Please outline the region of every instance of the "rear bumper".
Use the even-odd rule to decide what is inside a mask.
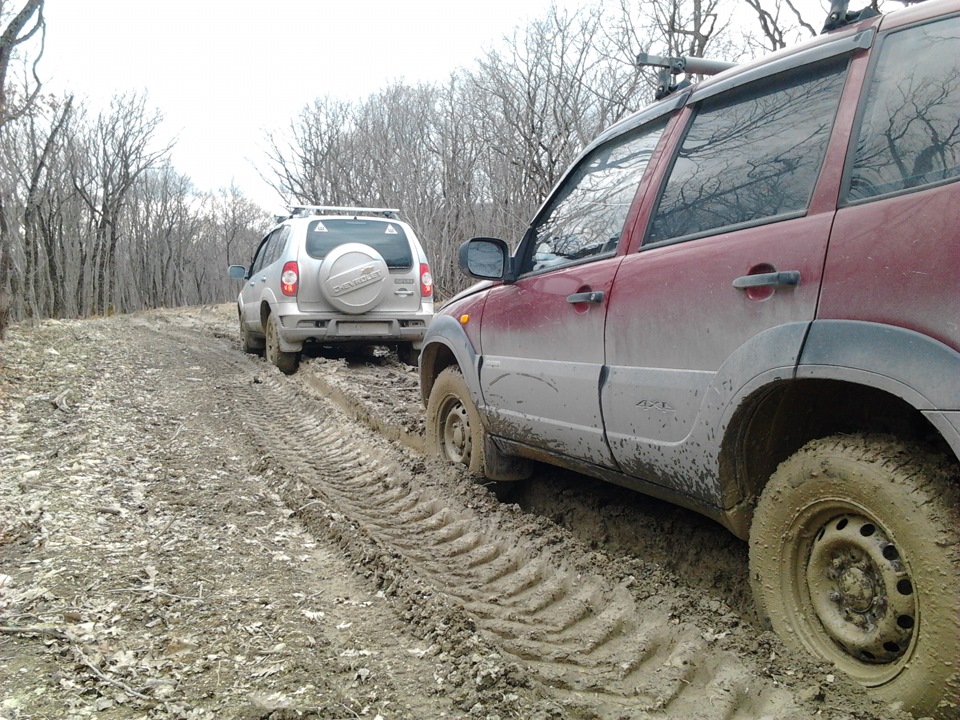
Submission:
[[[277,316],[280,322],[281,349],[288,352],[301,351],[304,343],[310,341],[322,343],[365,342],[379,343],[410,342],[419,347],[425,334],[427,326],[433,315],[429,313],[417,313],[379,317],[374,314],[355,315],[357,316],[294,312],[284,313],[281,305]]]

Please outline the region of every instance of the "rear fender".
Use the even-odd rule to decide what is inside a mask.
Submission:
[[[721,478],[720,457],[725,434],[738,408],[745,399],[762,387],[793,378],[809,322],[794,322],[771,328],[751,338],[727,358],[709,383],[688,434],[678,442],[649,442],[640,444],[635,461],[634,473],[697,499],[701,503],[718,508],[732,508],[741,497],[733,478]]]
[[[818,320],[812,324],[800,361],[797,378],[823,378],[841,380],[874,387],[899,397],[920,411],[960,411],[960,353],[935,339],[908,329],[877,323],[837,320]]]
[[[902,399],[922,413],[940,433],[956,457],[960,459],[960,352],[928,336],[911,330],[879,323],[838,320],[818,320],[812,325],[797,371],[797,378],[833,379],[877,388]]]

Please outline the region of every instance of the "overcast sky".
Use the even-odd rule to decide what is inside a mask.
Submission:
[[[49,91],[86,97],[92,113],[105,108],[114,93],[146,91],[149,105],[164,114],[163,140],[178,138],[172,159],[177,170],[191,177],[199,190],[214,190],[235,181],[249,196],[271,210],[280,209],[275,193],[259,180],[253,165],[263,166],[264,131],[282,129],[306,105],[325,94],[347,100],[361,99],[394,81],[441,81],[458,67],[470,66],[487,48],[499,46],[502,37],[546,14],[551,0],[490,0],[453,2],[437,0],[173,0],[50,0],[45,7],[48,32],[40,73]]]
[[[458,67],[469,66],[486,48],[496,46],[503,35],[546,13],[550,0],[485,0],[481,2],[445,2],[425,0],[270,0],[52,0],[46,3],[47,41],[40,71],[49,92],[73,92],[88,99],[92,112],[104,108],[115,93],[146,90],[149,104],[164,114],[166,136],[179,138],[172,157],[176,168],[193,179],[198,189],[211,190],[237,182],[255,201],[276,203],[275,194],[259,182],[253,164],[263,165],[264,129],[281,129],[308,103],[327,94],[346,100],[360,99],[396,80],[441,81]]]

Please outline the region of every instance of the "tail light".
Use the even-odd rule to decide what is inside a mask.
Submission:
[[[297,262],[291,261],[284,264],[280,278],[281,282],[281,290],[284,295],[289,296],[294,296],[297,294],[299,281],[299,271]]]
[[[432,296],[433,290],[433,282],[428,263],[420,263],[420,285],[421,297],[428,298]]]

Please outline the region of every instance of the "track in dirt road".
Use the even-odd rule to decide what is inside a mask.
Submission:
[[[390,360],[317,359],[305,361],[297,375],[288,377],[239,350],[228,312],[221,310],[166,311],[101,321],[101,332],[116,333],[118,348],[152,360],[157,383],[179,382],[181,391],[194,393],[195,423],[229,447],[246,446],[260,456],[289,512],[322,542],[333,543],[356,570],[357,580],[382,593],[412,636],[438,642],[446,667],[470,667],[473,675],[456,686],[454,707],[436,700],[436,717],[462,712],[474,717],[759,719],[764,718],[898,718],[896,710],[880,708],[828,670],[784,653],[776,639],[756,628],[745,614],[744,548],[707,522],[685,520],[666,506],[659,506],[670,521],[656,520],[658,504],[630,503],[619,491],[606,495],[605,537],[591,539],[582,518],[595,516],[596,507],[578,513],[578,506],[591,503],[590,482],[567,478],[568,488],[555,493],[536,489],[536,483],[505,491],[505,501],[416,451],[422,421],[416,414],[415,375]],[[429,707],[431,694],[394,689],[408,709]],[[382,411],[377,404],[389,405],[391,389],[404,400],[406,411]],[[629,522],[647,511],[653,539],[643,540],[644,522]],[[723,573],[723,564],[734,571],[720,589],[708,578]],[[679,547],[712,548],[709,552],[670,552]],[[503,658],[493,664],[476,661],[480,656]],[[573,517],[567,529],[552,520]]]

